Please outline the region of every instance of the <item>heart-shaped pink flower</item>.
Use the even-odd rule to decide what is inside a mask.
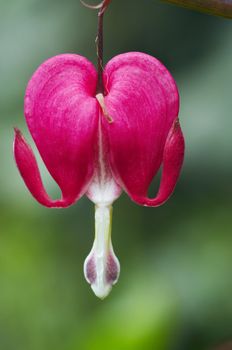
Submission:
[[[67,207],[76,202],[84,193],[96,204],[96,236],[92,250],[85,263],[85,275],[98,297],[105,297],[119,277],[119,263],[114,254],[110,237],[111,205],[120,195],[123,189],[135,203],[147,206],[158,206],[165,202],[173,192],[181,170],[184,154],[184,140],[178,119],[179,103],[178,91],[174,80],[166,68],[155,58],[142,53],[132,52],[116,56],[106,65],[103,75],[105,94],[96,94],[97,74],[93,65],[84,57],[73,54],[60,55],[52,58],[42,64],[34,74],[27,87],[25,99],[25,114],[28,127],[41,156],[49,172],[61,189],[62,199],[54,200],[49,197],[43,185],[37,163],[32,151],[20,132],[16,130],[14,149],[15,160],[26,185],[36,200],[47,207]],[[147,195],[149,186],[162,164],[163,169],[160,186],[157,196],[151,200]]]

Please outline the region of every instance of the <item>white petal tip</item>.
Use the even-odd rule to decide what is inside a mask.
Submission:
[[[112,289],[112,286],[110,285],[105,285],[101,284],[101,285],[94,284],[92,285],[91,286],[91,287],[94,293],[99,299],[104,300],[110,293]]]
[[[118,280],[120,272],[120,265],[118,260],[111,249],[111,252],[106,260],[102,259],[96,259],[93,253],[90,253],[85,262],[84,267],[84,274],[87,281],[90,285],[95,295],[102,300],[106,298],[110,293],[112,289],[112,286],[116,284]]]

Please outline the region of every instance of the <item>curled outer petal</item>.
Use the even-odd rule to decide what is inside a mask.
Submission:
[[[71,198],[63,198],[59,200],[52,200],[48,195],[43,185],[38,166],[35,157],[31,148],[27,143],[20,131],[17,129],[15,129],[14,152],[15,159],[17,166],[24,181],[29,190],[35,199],[41,204],[48,207],[66,207],[74,202],[75,198],[69,197]]]
[[[175,142],[180,144],[177,154],[180,154],[178,164],[182,164],[184,149],[183,137],[178,123],[174,123],[178,115],[179,109],[179,94],[174,80],[166,68],[155,58],[145,54],[135,52],[120,55],[115,57],[107,64],[104,77],[106,89],[108,93],[105,99],[107,109],[114,122],[110,124],[103,120],[104,131],[108,138],[110,146],[110,163],[115,178],[121,187],[128,193],[131,198],[140,204],[153,205],[160,205],[169,197],[175,185],[177,178],[166,173],[170,166],[171,157],[176,151],[174,146]],[[149,186],[151,182],[161,165],[162,161],[165,161],[161,186],[162,195],[158,201],[152,202],[146,198]]]
[[[184,139],[180,126],[178,118],[173,124],[167,138],[165,145],[163,157],[163,168],[162,172],[161,181],[158,193],[156,197],[152,199],[142,196],[138,196],[131,194],[131,198],[137,203],[146,206],[150,206],[154,207],[163,204],[171,195],[176,185],[177,181],[179,177],[183,162],[184,156],[184,150],[185,146]]]
[[[96,72],[92,64],[85,58],[77,55],[67,54],[54,57],[42,64],[34,74],[27,87],[25,98],[25,116],[30,131],[41,156],[48,170],[61,189],[63,199],[59,201],[49,201],[41,181],[37,164],[32,151],[20,134],[16,131],[15,150],[15,156],[18,167],[28,188],[39,202],[47,206],[68,206],[81,197],[85,192],[93,176],[96,153],[98,126],[98,105],[94,97],[96,86]]]

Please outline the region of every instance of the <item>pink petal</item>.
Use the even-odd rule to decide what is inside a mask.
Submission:
[[[108,123],[106,119],[103,121],[104,129],[104,133],[108,135],[108,139],[110,146],[110,157],[111,165],[114,176],[117,181],[132,198],[139,197],[144,198],[147,194],[148,188],[154,176],[157,172],[161,164],[163,156],[165,143],[170,129],[178,114],[179,108],[179,97],[177,88],[174,80],[166,68],[156,59],[146,54],[133,52],[121,55],[114,58],[107,64],[104,77],[106,88],[108,94],[105,99],[107,109],[109,114],[113,120],[113,123]]]
[[[183,162],[184,156],[184,150],[185,146],[184,139],[178,119],[173,123],[173,124],[167,138],[164,150],[163,161],[163,167],[161,181],[159,190],[157,196],[153,199],[148,198],[131,194],[132,199],[139,204],[147,206],[158,206],[164,203],[170,196],[174,190],[176,184],[179,177]]]
[[[24,181],[29,190],[37,201],[43,205],[49,207],[66,207],[71,204],[75,201],[75,197],[73,198],[64,198],[55,201],[50,198],[49,197],[44,188],[36,160],[32,150],[28,144],[19,130],[15,128],[14,153],[15,159],[17,166]]]
[[[96,71],[92,64],[85,58],[77,55],[69,54],[54,57],[42,64],[34,74],[27,87],[25,99],[25,113],[27,124],[42,158],[48,170],[61,189],[64,198],[72,198],[72,201],[77,200],[86,190],[92,178],[94,170],[94,163],[96,154],[94,145],[97,145],[98,121],[99,108],[95,98],[96,80]],[[47,201],[41,200],[40,195],[44,198],[44,190],[41,186],[41,180],[38,174],[38,169],[31,151],[25,143],[19,142],[18,152],[17,156],[19,169],[24,176],[24,179],[32,193],[39,201],[46,205]],[[30,183],[25,172],[26,168],[35,173],[38,179],[36,182],[37,187]],[[24,158],[22,149],[27,150],[25,153],[31,166],[21,164]],[[39,197],[34,193],[40,193]]]

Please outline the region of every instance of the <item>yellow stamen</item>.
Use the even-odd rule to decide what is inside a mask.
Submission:
[[[96,98],[102,110],[103,114],[109,123],[113,123],[113,119],[109,114],[106,107],[104,97],[102,93],[98,93],[96,96]]]

